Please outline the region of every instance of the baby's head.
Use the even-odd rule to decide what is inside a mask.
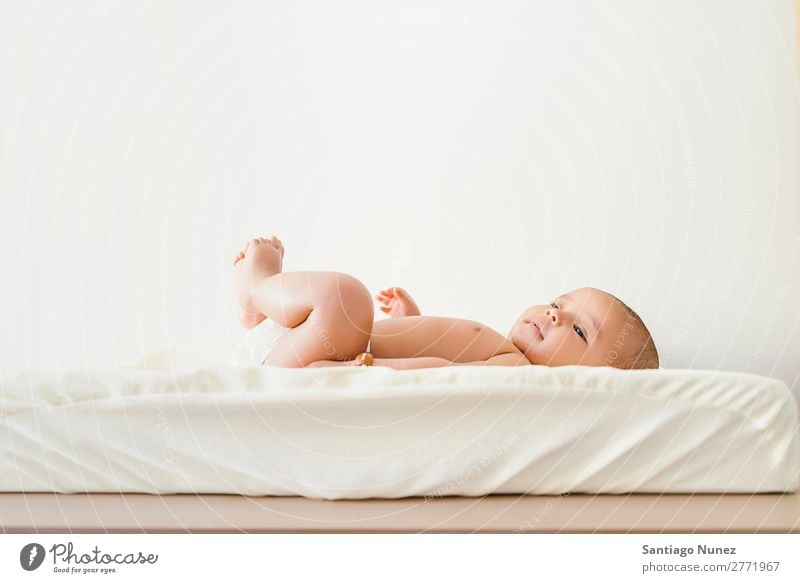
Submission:
[[[581,288],[560,296],[548,305],[535,305],[527,308],[514,324],[509,335],[510,339],[532,364],[555,366],[569,365],[608,366],[624,369],[641,369],[658,368],[659,360],[655,344],[645,325],[635,312],[615,296],[596,288]]]

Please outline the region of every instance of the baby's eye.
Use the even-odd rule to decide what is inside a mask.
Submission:
[[[576,325],[573,326],[573,327],[577,334],[585,341],[586,341],[586,337],[584,332],[581,328]]]
[[[551,304],[550,302],[550,307],[552,307],[558,309],[558,305],[554,302],[552,302]]]

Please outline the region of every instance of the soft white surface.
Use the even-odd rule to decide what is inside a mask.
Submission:
[[[798,407],[784,383],[758,376],[706,371],[636,371],[575,367],[459,367],[404,371],[381,368],[292,369],[212,367],[178,372],[138,369],[12,373],[0,378],[0,491],[227,493],[344,498],[582,492],[750,492],[795,490],[799,484]]]

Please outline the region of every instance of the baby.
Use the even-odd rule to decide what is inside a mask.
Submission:
[[[515,321],[507,337],[478,322],[454,318],[423,316],[412,298],[401,288],[384,289],[376,297],[382,311],[392,318],[374,321],[373,297],[360,281],[344,273],[315,271],[282,272],[284,247],[276,237],[251,239],[234,259],[235,284],[241,311],[241,324],[250,330],[239,348],[239,362],[286,367],[305,367],[375,365],[404,369],[438,367],[450,365],[568,365],[609,366],[625,369],[659,368],[658,354],[651,335],[637,314],[613,295],[594,288],[581,288],[559,296],[549,304],[529,306]]]

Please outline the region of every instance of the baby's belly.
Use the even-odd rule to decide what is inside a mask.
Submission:
[[[497,354],[512,352],[519,352],[509,340],[489,327],[473,321],[460,319],[428,316],[411,316],[375,321],[369,349],[376,358],[405,358],[423,356],[434,356],[447,359],[454,362],[467,362],[487,359]]]

